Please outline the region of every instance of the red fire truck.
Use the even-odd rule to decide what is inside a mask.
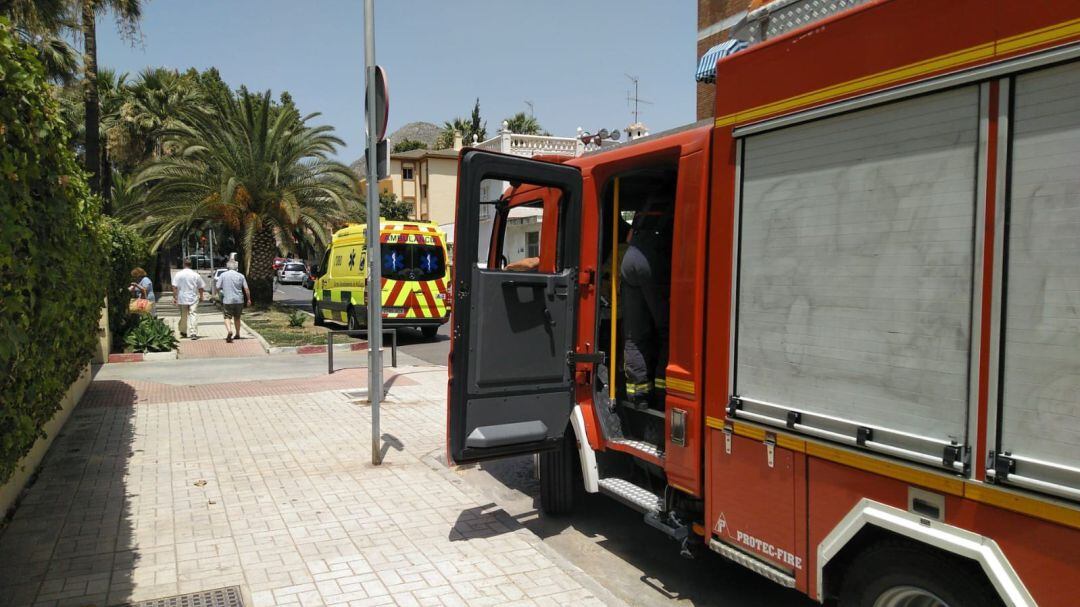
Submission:
[[[549,512],[567,512],[577,490],[606,493],[644,513],[644,522],[668,533],[687,555],[702,546],[817,600],[856,605],[1076,605],[1080,550],[1080,3],[1069,0],[876,0],[761,40],[717,64],[715,119],[578,158],[525,159],[470,149],[462,154],[459,173],[453,327],[448,394],[448,453],[456,463],[538,452],[542,506]],[[626,406],[618,265],[627,227],[665,187],[673,194],[667,361],[652,407]],[[535,262],[515,264],[527,252],[507,236],[539,215]]]

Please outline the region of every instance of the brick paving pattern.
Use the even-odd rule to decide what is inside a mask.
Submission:
[[[333,375],[310,378],[291,378],[275,380],[241,381],[227,383],[182,385],[166,384],[142,380],[99,380],[92,383],[80,402],[79,408],[95,407],[130,406],[134,404],[152,404],[172,402],[203,401],[290,394],[301,394],[337,390],[355,389],[366,385],[367,371],[363,368],[337,370]],[[417,383],[408,377],[385,371],[384,380],[388,387],[396,387]]]
[[[256,338],[245,338],[228,343],[223,338],[217,339],[201,338],[197,340],[182,339],[179,343],[178,350],[178,358],[183,359],[208,358],[229,358],[263,356],[267,353]]]
[[[370,466],[370,409],[331,389],[330,382],[359,383],[347,371],[322,379],[322,391],[282,393],[307,380],[255,382],[271,393],[228,393],[232,384],[218,384],[208,396],[196,386],[162,386],[132,381],[95,383],[52,447],[38,477],[0,539],[0,605],[113,605],[229,586],[240,586],[254,605],[602,605],[592,590],[596,584],[543,547],[540,540],[477,495],[433,459],[443,451],[445,368],[401,368],[382,415],[386,456],[383,466]]]

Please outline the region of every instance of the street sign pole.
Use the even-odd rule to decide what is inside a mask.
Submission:
[[[376,155],[380,135],[378,127],[377,95],[374,30],[374,0],[365,0],[364,9],[366,84],[366,109],[368,149],[367,160],[367,225],[366,229],[368,277],[367,294],[367,335],[369,352],[368,363],[368,393],[371,415],[371,431],[372,465],[381,464],[380,406],[383,394],[381,349],[382,343],[381,300],[380,212]]]

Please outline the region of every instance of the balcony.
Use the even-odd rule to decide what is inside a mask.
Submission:
[[[493,138],[480,142],[473,142],[472,147],[484,150],[514,155],[528,158],[538,155],[546,155],[550,154],[574,157],[582,155],[586,151],[586,147],[578,138],[535,135],[515,134],[508,131],[508,125],[504,120],[502,130]]]

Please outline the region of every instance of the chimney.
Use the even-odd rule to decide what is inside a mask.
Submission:
[[[453,140],[453,150],[461,150],[463,146],[463,138],[461,133],[455,130]]]

